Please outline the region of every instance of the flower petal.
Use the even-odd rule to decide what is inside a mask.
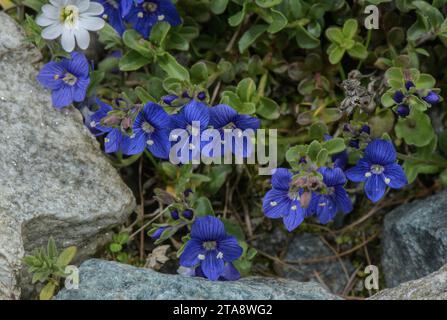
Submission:
[[[341,169],[339,168],[335,168],[333,169],[325,167],[322,167],[317,170],[323,175],[323,182],[324,182],[326,186],[330,187],[338,185],[343,185],[346,183],[346,179],[345,175]]]
[[[77,102],[81,102],[85,100],[87,89],[90,82],[90,79],[81,79],[83,78],[79,79],[78,80],[73,88],[73,100]]]
[[[52,24],[47,27],[43,29],[41,34],[42,36],[42,38],[49,40],[53,40],[57,38],[61,35],[63,27],[60,23],[55,23],[57,24]]]
[[[283,218],[283,222],[286,228],[289,232],[293,231],[296,228],[302,223],[306,215],[305,210],[300,206],[298,201],[292,201],[293,205],[297,207],[296,210],[290,209],[289,213],[285,216]]]
[[[201,254],[205,254],[205,250],[202,245],[202,244],[203,243],[196,239],[190,239],[185,246],[183,251],[181,255],[180,254],[179,262],[181,266],[188,267],[193,267],[198,264],[200,263],[200,261],[197,257]]]
[[[188,124],[192,124],[193,121],[198,121],[200,125],[200,129],[203,130],[208,126],[209,122],[209,108],[203,103],[195,100],[191,100],[190,102],[183,107],[182,112],[183,113]]]
[[[62,85],[59,89],[55,90],[53,90],[52,95],[52,102],[54,107],[59,108],[65,107],[69,105],[73,102],[72,93],[71,87],[66,85]]]
[[[408,182],[404,171],[400,165],[396,163],[385,166],[384,174],[385,178],[390,180],[389,181],[388,186],[394,189],[399,189],[403,187],[408,184]]]
[[[105,23],[105,22],[102,18],[90,16],[81,16],[79,20],[79,26],[82,28],[92,31],[98,31],[104,27]]]
[[[84,50],[88,48],[90,41],[90,36],[88,31],[84,29],[80,28],[74,32],[77,43],[80,49]]]
[[[97,16],[103,13],[104,12],[104,8],[100,3],[91,1],[89,5],[85,11],[84,10],[83,14],[93,15],[91,16]]]
[[[105,152],[107,153],[111,153],[119,151],[120,149],[123,138],[123,136],[119,128],[114,128],[108,133],[106,138],[105,139]]]
[[[268,217],[273,219],[282,217],[286,216],[289,212],[291,205],[292,200],[288,196],[287,191],[282,190],[270,189],[265,195],[263,201],[263,208],[264,214]]]
[[[318,198],[316,206],[316,214],[320,223],[322,224],[326,224],[331,221],[332,221],[335,216],[337,212],[337,206],[335,202],[332,198],[332,197],[325,195],[319,195]]]
[[[235,281],[239,279],[240,279],[241,276],[238,270],[234,267],[232,263],[226,263],[224,269],[223,274],[222,272],[221,278],[223,278],[223,280],[231,281]]]
[[[373,174],[366,180],[365,184],[364,189],[366,195],[372,202],[376,202],[380,200],[383,196],[385,192],[386,188],[386,183],[385,185],[383,174],[379,175],[375,174]]]
[[[225,262],[230,262],[236,260],[241,256],[243,251],[241,247],[239,246],[237,241],[235,237],[231,236],[229,236],[217,242],[217,249],[218,251],[223,253],[223,258]]]
[[[62,79],[64,71],[60,63],[54,62],[53,61],[46,64],[40,71],[36,78],[42,86],[53,90],[58,89],[64,84]]]
[[[41,7],[42,12],[47,18],[56,20],[59,18],[60,14],[60,10],[58,7],[48,4],[46,4]]]
[[[234,124],[235,122],[236,127],[242,129],[242,130],[251,129],[255,130],[259,129],[260,125],[261,124],[260,119],[247,115],[238,115],[236,118]]]
[[[171,120],[169,116],[163,108],[159,105],[155,103],[151,102],[149,102],[144,106],[143,113],[145,120],[151,124],[154,127],[158,129],[166,129],[170,128],[171,124]]]
[[[357,163],[356,166],[351,168],[346,171],[345,170],[346,177],[350,180],[354,182],[362,182],[366,180],[365,174],[371,170],[371,163],[370,163],[364,159],[360,159]]]
[[[73,31],[65,28],[62,32],[61,43],[62,46],[64,50],[68,52],[72,52],[74,50],[75,46],[75,37]]]
[[[224,271],[224,260],[219,258],[217,258],[217,251],[215,250],[210,250],[206,252],[205,259],[201,264],[201,267],[204,274],[209,280],[216,281]]]
[[[144,151],[147,145],[147,141],[148,137],[144,132],[138,132],[140,133],[136,133],[134,137],[130,137],[126,136],[123,137],[122,146],[122,152],[126,155],[133,155],[141,153]]]
[[[191,228],[191,237],[194,238],[199,239],[203,241],[214,241],[225,238],[226,236],[224,225],[221,220],[215,217],[207,215],[209,216],[200,217],[196,219]]]
[[[289,186],[291,182],[292,178],[292,174],[288,169],[284,168],[278,168],[274,170],[271,181],[273,188],[281,190],[289,190]]]
[[[231,122],[233,122],[236,117],[237,117],[237,113],[234,109],[227,105],[221,104],[213,107],[209,109],[210,116],[210,120],[209,120],[211,127],[212,125],[215,129],[219,129],[227,125]]]
[[[397,155],[395,149],[393,145],[390,141],[380,139],[376,139],[369,143],[365,150],[365,157],[370,163],[375,164],[384,165],[393,163],[396,161]]]
[[[72,53],[71,54],[71,59],[64,59],[62,62],[65,67],[67,70],[78,78],[88,78],[89,74],[89,64],[84,54],[80,52],[74,52]]]
[[[148,150],[156,157],[162,159],[168,159],[171,145],[171,143],[169,140],[169,131],[167,130],[156,130],[150,137],[154,144],[148,145]]]
[[[338,210],[344,213],[348,213],[352,211],[353,209],[352,202],[347,193],[345,189],[341,186],[335,186],[334,189],[334,195]]]

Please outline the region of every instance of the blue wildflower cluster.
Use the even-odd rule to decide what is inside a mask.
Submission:
[[[409,103],[411,95],[415,95],[420,98],[424,101],[431,105],[438,103],[441,99],[439,95],[435,91],[431,90],[427,91],[428,90],[418,90],[413,82],[408,79],[405,83],[405,91],[399,90],[395,91],[392,98],[397,105],[395,111],[398,115],[398,116],[403,118],[407,117],[410,113],[410,103]]]
[[[128,24],[135,30],[141,34],[144,38],[148,38],[152,28],[158,21],[165,21],[173,26],[177,26],[181,24],[181,20],[176,8],[170,0],[153,0],[149,1],[139,0],[98,0],[104,7],[103,19],[107,21],[121,36],[126,29],[126,25]]]
[[[405,186],[408,182],[402,167],[396,162],[397,158],[395,149],[391,142],[380,139],[373,139],[364,150],[364,155],[355,166],[343,171],[347,164],[348,155],[346,150],[332,156],[333,167],[312,168],[306,172],[293,172],[284,168],[276,169],[271,181],[272,189],[267,192],[263,200],[263,210],[266,216],[273,219],[282,218],[284,224],[288,231],[292,231],[302,223],[306,217],[315,216],[320,223],[325,224],[333,220],[338,212],[346,214],[353,210],[352,202],[344,187],[348,179],[354,182],[364,182],[364,190],[367,197],[374,202],[379,201],[384,195],[387,188],[399,189]],[[327,141],[332,137],[326,136]],[[303,164],[308,160],[302,160]]]

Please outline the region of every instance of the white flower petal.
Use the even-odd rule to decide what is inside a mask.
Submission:
[[[54,24],[59,24],[59,21],[54,19],[51,19],[43,15],[39,15],[36,19],[36,23],[40,26],[45,27]]]
[[[64,50],[68,52],[72,52],[74,50],[75,44],[75,39],[73,31],[69,29],[65,28],[62,32],[62,34],[61,43]]]
[[[104,8],[102,5],[102,4],[95,2],[90,2],[90,4],[87,11],[81,13],[84,14],[93,16],[97,16],[103,13],[104,12]]]
[[[86,16],[81,16],[79,22],[79,26],[82,28],[92,31],[97,31],[103,28],[105,24],[104,20],[100,18],[96,17]]]
[[[48,18],[53,19],[58,19],[60,15],[60,8],[54,6],[49,4],[46,4],[42,6],[42,11],[44,15]]]
[[[90,36],[88,31],[80,28],[75,31],[75,35],[77,43],[80,49],[84,50],[88,48],[90,40]]]
[[[50,0],[50,3],[57,7],[61,7],[65,6],[68,2],[68,0]]]
[[[56,24],[51,25],[43,29],[41,34],[43,38],[49,40],[53,40],[60,36],[62,32],[62,26],[60,23],[56,23]]]
[[[74,5],[78,7],[79,11],[79,12],[83,12],[87,10],[88,9],[90,4],[90,0],[74,0]]]

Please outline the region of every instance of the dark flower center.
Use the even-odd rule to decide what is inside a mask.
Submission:
[[[77,81],[77,77],[72,74],[68,72],[64,75],[63,81],[69,85],[73,86],[74,85],[75,85]]]
[[[217,246],[217,242],[215,241],[206,241],[204,242],[203,243],[203,247],[207,250],[214,250],[216,247]]]

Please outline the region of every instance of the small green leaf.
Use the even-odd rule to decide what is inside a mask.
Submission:
[[[329,61],[331,64],[335,64],[339,63],[342,59],[344,55],[345,51],[346,50],[338,46],[334,46],[330,52],[328,52],[329,56]]]
[[[238,43],[239,51],[241,53],[243,53],[267,30],[268,26],[266,25],[254,25],[243,34]]]
[[[219,15],[223,13],[226,10],[229,0],[211,0],[210,4],[210,8],[213,13],[217,15]]]
[[[56,289],[56,285],[52,282],[49,282],[43,287],[39,295],[39,299],[42,300],[51,300],[53,297]]]
[[[149,39],[150,39],[150,41],[158,46],[163,47],[165,41],[169,31],[171,27],[169,23],[165,21],[159,21],[152,27]]]
[[[331,155],[339,153],[345,150],[346,148],[343,138],[339,138],[337,137],[324,142],[322,146],[327,150],[329,155]]]
[[[210,201],[207,197],[203,196],[196,200],[194,213],[195,211],[196,216],[200,216],[213,215],[214,217],[214,211],[212,205]]]
[[[189,81],[190,76],[188,70],[177,62],[177,61],[173,56],[166,52],[163,53],[157,56],[157,61],[160,67],[167,73],[169,77],[175,78],[180,80]]]
[[[368,52],[364,45],[358,42],[356,42],[352,48],[348,49],[348,53],[351,57],[356,58],[362,60],[366,59],[368,55]]]
[[[250,102],[256,90],[256,85],[254,81],[250,78],[246,78],[242,80],[241,80],[238,85],[236,91],[242,102]]]
[[[296,40],[299,47],[305,49],[312,49],[318,47],[320,44],[320,40],[313,35],[306,29],[301,25],[296,26]]]
[[[141,55],[147,58],[147,59],[151,59],[153,57],[153,53],[149,46],[150,46],[150,43],[142,38],[140,34],[134,30],[130,29],[130,30],[125,31],[123,35],[123,41],[125,45],[131,49],[136,51]]]
[[[358,27],[358,23],[357,20],[353,19],[350,19],[346,20],[343,26],[343,31],[342,29],[343,35],[347,38],[352,39],[355,35],[357,32]]]
[[[109,248],[112,253],[116,253],[121,251],[122,249],[122,245],[118,243],[111,243],[109,246]]]
[[[261,7],[264,8],[270,8],[275,6],[281,3],[283,1],[281,0],[255,0],[256,4]]]
[[[61,267],[65,267],[72,261],[75,256],[77,252],[77,250],[76,246],[70,246],[63,250],[57,259],[56,264]]]
[[[256,113],[263,118],[271,120],[278,119],[280,115],[279,108],[278,104],[273,100],[269,98],[265,97],[260,97],[260,99],[258,105],[256,109]]]
[[[272,20],[269,25],[267,29],[267,32],[274,34],[280,31],[284,28],[285,28],[288,22],[287,18],[279,11],[272,9],[270,11]]]
[[[121,71],[134,71],[139,69],[145,65],[149,63],[149,59],[145,57],[135,51],[131,51],[127,53],[120,59],[119,63],[119,67]]]
[[[339,44],[342,44],[344,40],[344,36],[340,28],[336,27],[331,27],[327,29],[326,29],[325,33],[327,38],[332,42]]]
[[[135,92],[139,99],[143,104],[146,104],[148,102],[152,102],[156,103],[158,101],[148,93],[143,87],[139,86],[135,88]]]
[[[396,136],[399,138],[404,139],[407,144],[414,145],[418,147],[426,146],[435,137],[434,131],[432,127],[430,117],[426,114],[420,111],[415,111],[410,116],[404,119],[400,118],[395,127]]]

